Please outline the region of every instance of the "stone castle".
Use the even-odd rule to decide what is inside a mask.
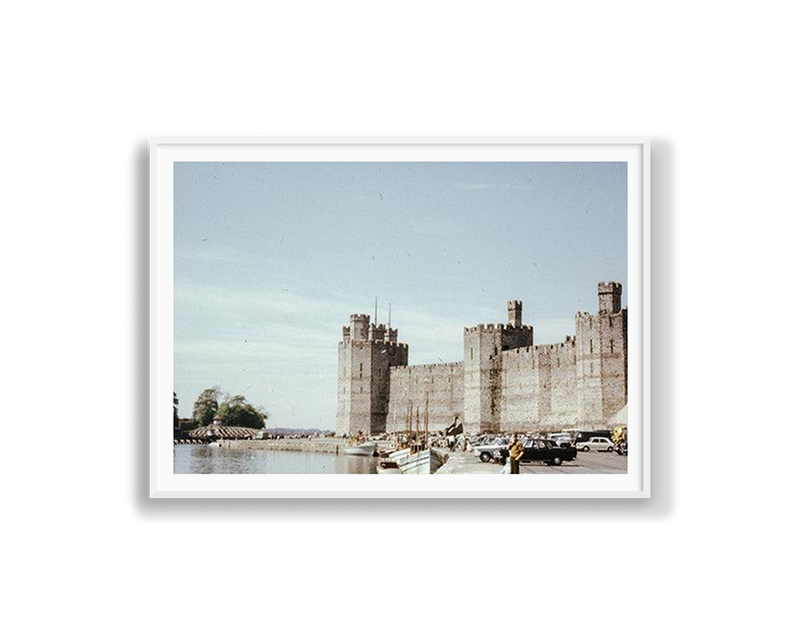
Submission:
[[[408,344],[399,343],[397,329],[371,323],[369,315],[352,315],[339,344],[337,433],[379,433],[405,430],[409,406],[422,413],[428,396],[430,430],[443,430],[458,416],[466,432],[551,431],[566,428],[599,429],[627,403],[627,308],[621,308],[622,285],[616,282],[601,282],[598,286],[598,313],[578,312],[575,317],[575,334],[558,344],[534,345],[534,327],[522,324],[522,301],[508,302],[508,324],[484,324],[463,329],[464,362],[408,366]]]

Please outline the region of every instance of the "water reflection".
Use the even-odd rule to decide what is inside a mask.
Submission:
[[[333,474],[345,473],[352,474],[377,473],[374,459],[369,457],[293,451],[233,449],[203,445],[174,445],[174,473],[179,474],[236,474],[259,473],[284,474]]]

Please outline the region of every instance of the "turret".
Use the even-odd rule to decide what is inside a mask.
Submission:
[[[379,325],[369,324],[369,341],[384,341],[386,333],[386,328],[384,324]]]
[[[522,326],[522,302],[518,300],[514,300],[507,303],[508,311],[508,323],[516,328]]]
[[[368,339],[368,335],[370,320],[370,316],[366,314],[354,314],[350,316],[350,338],[354,341],[365,341]]]
[[[408,362],[408,345],[397,342],[397,330],[370,323],[370,316],[366,314],[352,314],[350,318],[350,325],[342,328],[342,341],[339,346],[337,433],[348,433],[353,435],[359,432],[373,434],[385,432],[389,397],[389,369],[395,366],[406,366]]]
[[[621,303],[622,285],[617,282],[599,282],[598,287],[599,313],[604,314],[612,314],[619,313],[621,309]]]

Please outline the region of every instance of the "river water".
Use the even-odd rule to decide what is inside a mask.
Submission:
[[[230,449],[222,447],[211,447],[201,444],[173,445],[174,457],[174,473],[179,474],[236,474],[259,473],[288,474],[332,474],[347,473],[352,474],[377,473],[374,458],[362,456],[352,456],[310,452],[249,449]]]

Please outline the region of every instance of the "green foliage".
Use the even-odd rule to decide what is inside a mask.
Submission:
[[[219,412],[219,398],[221,394],[220,387],[215,387],[207,389],[200,393],[197,400],[194,405],[192,417],[200,426],[207,426],[211,424],[215,415]]]
[[[218,386],[204,390],[199,396],[193,408],[193,419],[200,426],[210,426],[216,414],[220,416],[224,425],[261,429],[268,418],[268,414],[262,407],[255,407],[249,403],[243,395],[226,396],[221,405],[219,401],[223,394]]]
[[[218,413],[222,417],[224,426],[235,426],[259,429],[263,428],[268,415],[266,411],[260,407],[255,407],[248,403],[243,395],[236,395],[227,399],[219,408]]]
[[[173,392],[173,427],[176,431],[179,427],[178,407],[179,403],[176,392]]]

